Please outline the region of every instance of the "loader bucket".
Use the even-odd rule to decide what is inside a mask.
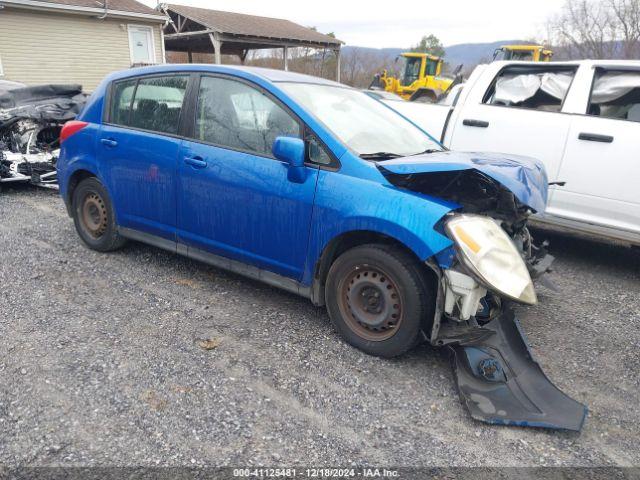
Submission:
[[[474,419],[494,424],[547,428],[580,431],[587,414],[586,406],[572,399],[550,382],[530,350],[525,336],[512,310],[507,307],[501,315],[481,327],[485,334],[448,345],[453,352],[452,361],[461,398]]]

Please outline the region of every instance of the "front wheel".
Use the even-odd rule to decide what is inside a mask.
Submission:
[[[394,246],[378,244],[355,247],[341,255],[332,265],[328,275],[326,289],[326,302],[329,315],[336,329],[347,342],[371,355],[393,357],[406,352],[420,341],[422,328],[433,321],[435,302],[433,292],[418,260],[402,249]]]

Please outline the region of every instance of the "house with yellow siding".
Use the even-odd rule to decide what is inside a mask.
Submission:
[[[163,31],[167,16],[134,0],[0,0],[0,80],[8,80],[33,85],[52,83],[80,83],[86,91],[91,92],[108,73],[140,65],[164,63],[165,59]]]

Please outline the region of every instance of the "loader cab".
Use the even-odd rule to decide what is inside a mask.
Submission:
[[[539,45],[506,45],[495,50],[493,60],[496,61],[501,60],[545,62],[550,62],[554,52]]]
[[[425,53],[407,52],[396,57],[394,71],[396,75],[391,74],[386,70],[375,76],[369,88],[383,90],[396,94],[406,100],[413,101],[417,100],[435,102],[440,94],[447,91],[454,81],[454,79],[442,76],[444,63],[443,58]]]
[[[442,66],[442,58],[424,53],[404,53],[397,57],[396,61],[401,62],[400,66],[401,78],[401,85],[405,87],[411,86],[415,82],[426,77],[433,77],[441,74]]]

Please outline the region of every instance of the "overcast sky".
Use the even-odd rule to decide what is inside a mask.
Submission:
[[[461,43],[470,43],[536,37],[543,35],[545,19],[561,9],[565,0],[538,0],[534,2],[522,0],[477,0],[411,1],[383,2],[355,0],[188,0],[170,0],[166,3],[177,3],[206,8],[258,15],[284,18],[306,26],[315,26],[323,33],[333,32],[348,45],[374,47],[407,47],[418,42],[422,35],[432,33],[439,37],[445,46]],[[156,6],[156,0],[142,0],[148,6]],[[382,5],[396,5],[398,8],[389,8]]]

